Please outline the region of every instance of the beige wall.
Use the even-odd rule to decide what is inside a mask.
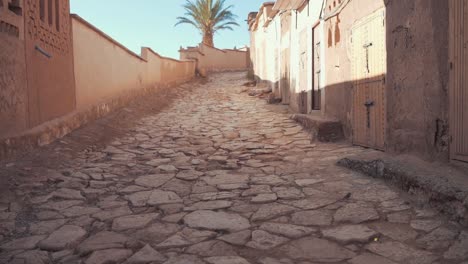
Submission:
[[[25,51],[28,81],[29,106],[29,121],[32,128],[54,119],[67,115],[75,110],[75,83],[73,66],[73,52],[69,0],[61,1],[44,1],[44,16],[41,16],[40,4],[33,4],[34,1],[25,1],[26,5],[24,9],[25,17]],[[42,54],[39,49],[45,52],[47,54]]]
[[[220,49],[215,48],[204,44],[200,44],[199,47],[195,48],[184,49],[180,50],[180,59],[190,59],[196,61],[198,70],[202,73],[209,72],[213,72],[229,70],[241,70],[248,69],[250,64],[249,51],[242,50]]]
[[[199,62],[201,68],[205,68],[209,71],[223,70],[227,70],[244,69],[248,68],[249,63],[248,60],[247,52],[238,50],[230,50],[226,49],[222,50],[202,44],[200,46],[200,51],[204,54],[203,59]]]
[[[257,80],[270,84],[275,95],[278,99],[282,99],[283,104],[288,104],[293,111],[312,112],[312,84],[313,78],[312,59],[314,55],[312,47],[313,40],[312,29],[319,22],[322,5],[322,1],[311,1],[306,3],[298,11],[292,11],[280,12],[273,10],[273,3],[266,3],[262,5],[257,15],[255,22],[251,24],[250,28],[251,38],[251,58],[253,62],[253,68]],[[300,104],[303,100],[307,100],[307,105],[299,109]],[[308,98],[300,98],[299,94]],[[325,60],[323,55],[320,60]],[[323,87],[322,83],[318,87]]]
[[[6,1],[0,9],[0,138],[8,137],[24,130],[29,126],[28,121],[28,104],[27,83],[24,41],[24,36],[23,17],[12,12],[8,9]]]
[[[195,68],[195,62],[191,61],[179,61],[159,56],[158,54],[147,48],[142,48],[142,56],[135,54],[82,19],[73,14],[72,22],[74,49],[77,109],[83,109],[126,93],[131,93],[135,91],[188,80],[194,76]]]
[[[324,113],[328,116],[335,118],[341,121],[343,125],[346,137],[351,137],[352,133],[352,113],[353,79],[351,65],[352,60],[351,55],[351,28],[360,20],[380,9],[385,7],[383,0],[364,0],[362,1],[350,1],[342,11],[336,16],[330,18],[324,22],[323,43],[325,50],[326,63],[324,68],[326,77],[325,84],[325,94]],[[329,0],[324,7],[333,6],[333,1]]]
[[[188,81],[195,76],[196,61],[181,61],[162,57],[148,48],[142,48],[140,57],[78,16],[69,14],[69,1],[50,2],[52,10],[59,8],[60,19],[52,15],[53,24],[45,23],[38,15],[37,5],[28,5],[31,1],[20,1],[21,6],[7,5],[8,0],[1,0],[0,7],[0,159],[31,148],[47,144],[63,136],[85,124],[104,116],[113,110],[123,107],[131,101],[159,89],[167,89],[171,86]],[[47,10],[46,17],[50,17]],[[21,15],[28,14],[27,18]]]

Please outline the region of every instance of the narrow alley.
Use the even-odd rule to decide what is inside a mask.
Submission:
[[[65,148],[67,140],[83,133],[82,129],[47,147],[50,151],[39,149],[13,162],[2,164],[2,178],[8,177],[10,189],[2,192],[0,204],[0,263],[44,264],[49,263],[85,264],[132,263],[288,264],[292,263],[407,264],[464,264],[468,256],[468,232],[430,209],[416,207],[405,195],[383,183],[336,166],[336,161],[343,156],[368,150],[346,144],[311,143],[309,134],[289,118],[287,109],[278,105],[267,105],[265,101],[242,92],[246,74],[240,72],[212,75],[206,84],[198,84],[189,92],[180,96],[158,114],[152,114],[135,121],[136,126],[101,147],[69,146],[67,154],[58,153]],[[98,124],[90,124],[84,130],[88,130]],[[34,157],[35,162],[28,162],[28,157]]]

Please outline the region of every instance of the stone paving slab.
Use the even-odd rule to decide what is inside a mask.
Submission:
[[[310,135],[289,118],[289,112],[282,106],[272,105],[243,93],[244,73],[225,73],[211,76],[207,83],[181,95],[168,109],[142,118],[125,135],[113,138],[103,146],[90,146],[71,155],[53,156],[42,150],[35,151],[10,163],[2,164],[2,175],[10,180],[8,191],[0,194],[0,263],[40,264],[44,263],[63,264],[147,263],[168,264],[380,264],[466,264],[468,260],[468,230],[430,208],[418,207],[403,193],[376,179],[371,179],[335,164],[342,157],[370,152],[365,149],[341,143],[311,143]],[[56,141],[49,147],[59,152],[73,147]]]

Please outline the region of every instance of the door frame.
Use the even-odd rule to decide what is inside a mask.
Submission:
[[[321,25],[319,20],[312,27],[312,45],[311,68],[312,77],[311,94],[311,102],[310,111],[322,111],[322,98],[321,93],[322,93],[320,85],[321,76],[321,56],[323,56],[321,50],[321,46],[315,46],[317,44],[321,45],[321,41],[316,43],[316,38],[315,36],[316,32],[320,30],[319,26]],[[319,72],[317,72],[316,67],[316,52],[319,52],[320,55],[318,63]],[[316,103],[316,96],[315,92],[316,81],[317,83],[318,105],[317,107]]]
[[[463,12],[468,9],[468,0],[449,0],[449,92],[449,111],[450,141],[450,150],[449,152],[450,160],[458,162],[468,162],[468,155],[457,154],[457,148],[458,140],[462,140],[463,135],[459,135],[458,124],[459,126],[459,118],[463,119],[456,114],[460,103],[456,100],[460,100],[460,96],[457,85],[460,85],[460,78],[455,77],[463,75],[463,72],[457,72],[458,68],[457,69],[456,54],[455,49],[460,47],[461,43],[468,38],[468,22],[466,22],[459,28],[455,28],[454,25],[460,24],[454,20],[462,14],[457,12]],[[455,3],[464,4],[462,8],[458,7],[454,7]],[[456,30],[463,30],[464,34],[456,34]],[[467,126],[466,121],[462,120],[461,126]],[[468,12],[465,12],[465,21],[468,21]],[[468,93],[468,89],[466,86],[463,92]],[[461,35],[465,39],[459,39]],[[464,98],[468,98],[466,94]],[[467,54],[463,56],[468,56]],[[466,53],[468,53],[467,49]]]
[[[364,26],[368,23],[379,17],[383,18],[384,36],[383,42],[384,48],[384,52],[382,56],[384,56],[384,60],[385,70],[380,76],[368,76],[364,79],[369,79],[361,83],[367,85],[381,81],[383,86],[383,95],[382,107],[383,115],[382,121],[383,143],[381,147],[376,144],[372,145],[369,141],[370,136],[369,133],[373,132],[368,129],[366,133],[367,135],[367,143],[361,142],[356,142],[355,137],[355,132],[356,128],[355,125],[357,122],[355,118],[356,112],[355,98],[356,86],[359,81],[354,80],[354,69],[352,65],[351,76],[353,80],[352,97],[352,143],[356,145],[383,151],[386,151],[388,133],[387,132],[387,128],[388,124],[387,119],[388,110],[387,97],[387,87],[386,83],[387,65],[387,45],[386,41],[387,37],[386,26],[386,12],[385,8],[380,8],[364,17],[354,23],[351,28],[351,32],[358,28]],[[370,93],[368,90],[366,93],[366,98]],[[351,38],[353,41],[353,34],[351,33]],[[354,47],[353,47],[351,52],[354,52]],[[374,78],[376,80],[369,80]]]

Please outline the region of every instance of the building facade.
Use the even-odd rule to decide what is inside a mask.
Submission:
[[[0,65],[3,75],[0,94],[0,101],[2,105],[0,113],[0,135],[14,135],[20,132],[69,113],[75,108],[75,91],[71,29],[69,14],[69,1],[41,1],[3,0],[0,6],[0,22],[2,26],[0,37],[2,50],[0,61],[5,62],[5,65]]]
[[[257,80],[270,83],[276,95],[296,113],[305,113],[340,121],[346,138],[354,144],[389,152],[414,154],[429,160],[456,161],[468,161],[468,111],[467,102],[468,86],[464,83],[466,46],[464,33],[468,22],[462,10],[467,10],[468,0],[437,1],[409,0],[398,1],[370,0],[279,0],[275,2],[265,3],[255,17],[249,16],[250,32],[253,52],[251,58]],[[266,62],[265,58],[278,58],[277,63]],[[267,34],[275,31],[274,39]]]
[[[182,61],[163,57],[148,48],[142,48],[141,55],[136,54],[77,15],[70,15],[70,7],[69,0],[0,0],[0,158],[40,145],[47,144],[56,139],[62,137],[77,128],[108,113],[149,92],[156,92],[161,89],[190,80],[195,74],[195,61]]]

